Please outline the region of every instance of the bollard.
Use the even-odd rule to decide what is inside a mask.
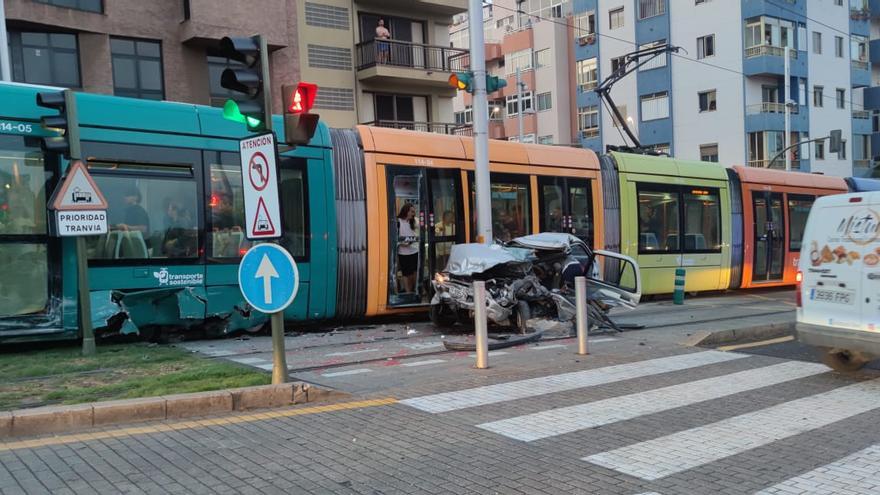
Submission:
[[[685,280],[685,268],[677,268],[675,271],[675,277],[673,297],[673,303],[679,305],[684,304]]]
[[[587,305],[586,280],[585,276],[577,276],[575,280],[576,316],[576,325],[578,345],[578,355],[588,355],[588,346],[587,342],[589,325]]]
[[[474,301],[474,319],[475,333],[476,355],[476,369],[482,369],[488,368],[488,345],[487,326],[486,305],[485,282],[481,281],[473,281]]]

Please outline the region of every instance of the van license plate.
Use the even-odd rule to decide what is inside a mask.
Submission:
[[[837,304],[849,305],[853,304],[853,292],[824,289],[812,289],[810,298],[813,300]]]

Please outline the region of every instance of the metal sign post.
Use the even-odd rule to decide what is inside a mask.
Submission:
[[[588,355],[588,330],[589,326],[587,302],[586,277],[582,276],[577,276],[575,280],[576,316],[576,325],[578,345],[578,355]]]
[[[299,277],[297,265],[290,253],[277,244],[266,243],[254,246],[244,255],[239,266],[238,280],[241,291],[247,302],[256,310],[270,315],[272,323],[273,357],[272,384],[284,383],[287,379],[286,356],[284,352],[283,312],[293,301],[298,291]]]

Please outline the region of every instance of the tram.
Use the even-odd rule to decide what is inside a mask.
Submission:
[[[188,104],[150,101],[77,93],[83,151],[91,174],[108,201],[109,234],[87,238],[92,321],[98,336],[183,332],[216,335],[259,329],[268,318],[248,308],[236,284],[237,262],[250,245],[245,236],[238,140],[246,135],[241,125],[223,119],[219,109]],[[703,291],[791,284],[805,218],[814,197],[874,186],[869,179],[844,179],[620,153],[599,156],[590,150],[492,141],[489,147],[493,236],[500,240],[546,231],[569,232],[596,248],[622,252],[640,261],[645,294],[671,293],[675,268],[686,267],[686,291]],[[475,241],[473,145],[471,138],[365,126],[330,130],[321,123],[312,142],[281,155],[279,177],[284,237],[280,241],[297,259],[301,280],[300,294],[284,314],[287,321],[344,319],[427,310],[432,276],[446,264],[452,244]],[[76,267],[74,240],[49,237],[45,203],[68,163],[40,151],[37,138],[45,134],[37,122],[46,110],[35,105],[36,86],[0,83],[0,281],[0,343],[77,338]],[[413,237],[401,243],[403,229]]]

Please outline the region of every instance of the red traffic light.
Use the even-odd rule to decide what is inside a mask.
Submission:
[[[308,113],[312,107],[319,87],[315,84],[305,82],[301,82],[295,86],[291,85],[284,85],[282,89],[285,107],[284,113],[288,114],[299,114]]]

